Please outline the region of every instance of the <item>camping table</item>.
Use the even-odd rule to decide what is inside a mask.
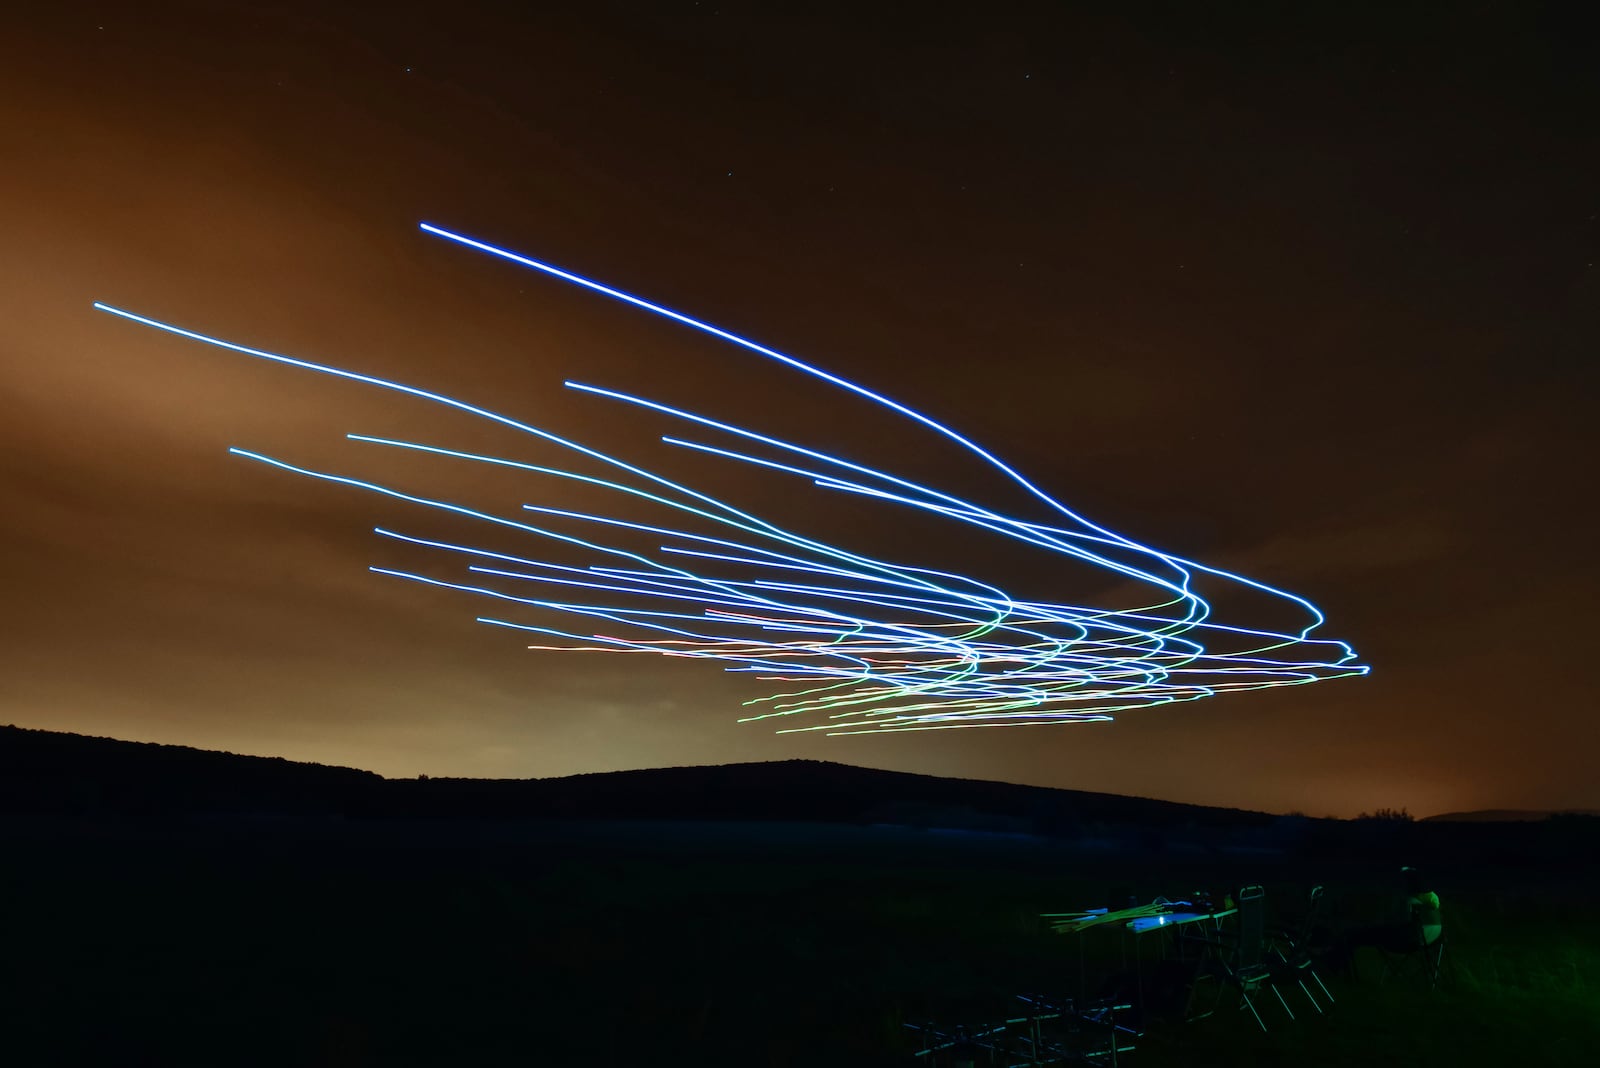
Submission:
[[[1180,948],[1185,933],[1184,928],[1191,925],[1209,922],[1213,933],[1219,926],[1222,919],[1237,912],[1236,907],[1210,911],[1191,911],[1187,902],[1172,903],[1180,907],[1168,912],[1135,917],[1126,922],[1125,928],[1137,936],[1155,932],[1173,931]],[[1135,953],[1136,977],[1141,1017],[1144,1018],[1144,988],[1142,963],[1143,955],[1136,946]],[[1183,959],[1181,952],[1178,959]]]
[[[1236,913],[1236,908],[1209,910],[1199,909],[1185,901],[1170,902],[1159,900],[1151,904],[1112,911],[1104,908],[1069,913],[1043,914],[1057,933],[1071,933],[1114,924],[1123,932],[1130,932],[1135,936],[1134,957],[1140,1014],[1144,1016],[1143,955],[1139,942],[1141,936],[1154,932],[1176,931],[1178,939],[1182,937],[1184,928],[1209,921],[1214,929],[1222,919]],[[1082,969],[1082,945],[1080,941],[1080,976]],[[1122,954],[1126,963],[1126,944]]]
[[[1236,908],[1212,911],[1171,911],[1132,918],[1126,922],[1126,927],[1138,935],[1154,930],[1172,929],[1186,925],[1209,920],[1216,921],[1235,914]],[[1176,903],[1185,906],[1187,903]]]

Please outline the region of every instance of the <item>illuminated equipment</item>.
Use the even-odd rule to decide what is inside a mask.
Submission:
[[[240,449],[235,454],[293,473],[379,494],[483,528],[526,539],[524,552],[493,551],[471,538],[432,538],[380,528],[378,534],[426,549],[459,566],[452,579],[375,566],[374,572],[471,594],[497,603],[499,614],[478,621],[542,636],[537,649],[644,653],[713,660],[779,685],[782,692],[753,700],[746,721],[774,720],[781,730],[847,734],[1104,721],[1121,711],[1148,709],[1236,691],[1295,685],[1367,673],[1347,643],[1315,636],[1325,618],[1308,600],[1251,579],[1140,544],[1077,515],[989,452],[941,423],[864,387],[704,322],[488,243],[423,223],[424,231],[677,322],[860,396],[967,450],[1051,510],[1047,524],[1004,514],[943,490],[756,431],[619,391],[568,381],[573,390],[680,422],[714,441],[662,436],[670,446],[748,466],[751,474],[793,480],[837,494],[837,501],[901,507],[907,521],[961,525],[1014,550],[1045,554],[1058,565],[1093,568],[1123,588],[1145,591],[1130,608],[1051,603],[961,572],[970,560],[933,570],[808,537],[678,481],[520,420],[425,389],[230,342],[105,304],[94,307],[137,323],[223,349],[402,393],[528,434],[598,474],[410,441],[351,434],[350,440],[523,472],[548,491],[513,515],[497,514]],[[1214,601],[1254,601],[1291,622],[1256,625],[1218,619]],[[558,507],[562,485],[600,491],[619,506],[611,512]]]

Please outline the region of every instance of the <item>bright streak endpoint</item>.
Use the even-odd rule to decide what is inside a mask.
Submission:
[[[929,525],[959,523],[1004,546],[1049,554],[1063,568],[1094,568],[1119,587],[1144,589],[1142,603],[1124,608],[1046,602],[986,581],[961,559],[935,571],[810,538],[680,482],[509,416],[413,386],[246,346],[99,302],[94,307],[132,322],[215,347],[410,395],[538,438],[576,463],[598,464],[599,475],[417,442],[351,434],[358,443],[524,472],[548,494],[505,516],[237,448],[235,454],[296,475],[329,481],[526,540],[525,553],[491,551],[466,539],[427,538],[380,528],[377,534],[435,553],[451,578],[375,566],[373,573],[457,591],[497,606],[481,623],[538,637],[531,649],[664,655],[722,662],[730,671],[752,673],[778,692],[751,700],[745,721],[770,721],[782,731],[818,731],[834,735],[1108,721],[1120,712],[1151,709],[1239,691],[1298,685],[1368,673],[1349,644],[1317,635],[1325,618],[1309,600],[1252,579],[1141,544],[1082,518],[997,457],[949,427],[865,387],[692,317],[501,247],[424,223],[423,231],[687,326],[877,403],[916,432],[932,432],[974,454],[1002,478],[1047,505],[1054,517],[1047,524],[997,512],[944,490],[745,428],[621,392],[569,381],[568,387],[605,400],[656,413],[720,441],[663,436],[666,445],[740,465],[753,478],[783,478],[837,493],[841,502],[879,501]],[[562,483],[598,488],[620,506],[615,514],[560,507]],[[1220,618],[1213,600],[1261,603],[1272,624]]]

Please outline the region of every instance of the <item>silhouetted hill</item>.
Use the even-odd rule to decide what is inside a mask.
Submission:
[[[965,842],[1032,848],[1031,835],[1089,850],[1164,856],[1199,855],[1348,862],[1377,869],[1400,864],[1473,863],[1507,871],[1530,865],[1591,869],[1600,857],[1600,817],[1561,813],[1542,819],[1407,819],[1325,820],[1174,803],[1143,798],[895,772],[806,760],[640,770],[529,780],[389,779],[356,769],[0,726],[0,813],[19,834],[64,834],[63,819],[86,828],[115,826],[123,837],[174,832],[220,843],[247,829],[278,828],[284,841],[308,842],[332,832],[342,840],[456,843],[531,835],[601,842],[627,826],[635,839],[693,837],[695,827],[743,842],[741,824],[751,827],[751,843],[809,826],[848,836],[880,826],[904,847],[904,828],[969,833]]]
[[[373,772],[160,744],[142,743],[6,726],[0,728],[0,812],[75,815],[96,813],[136,815],[175,812],[222,815],[305,815],[348,811],[358,806],[385,781]]]
[[[974,830],[1079,835],[1102,825],[1150,829],[1263,827],[1275,819],[1266,814],[1105,794],[886,771],[808,760],[640,770],[521,780],[431,778],[392,780],[354,769],[4,726],[0,731],[0,811],[62,814],[167,812],[193,814],[328,815],[425,819],[613,819],[740,820],[881,823]]]
[[[1007,832],[1076,833],[1095,823],[1151,828],[1263,826],[1275,818],[1266,814],[1106,794],[878,770],[820,761],[789,761],[654,769],[523,780],[434,779],[388,781],[389,805],[406,815],[598,818],[729,819],[876,822]]]
[[[1589,817],[1600,817],[1600,810],[1521,810],[1489,809],[1446,813],[1425,817],[1425,822],[1462,822],[1485,823],[1518,822],[1536,822],[1562,816]]]

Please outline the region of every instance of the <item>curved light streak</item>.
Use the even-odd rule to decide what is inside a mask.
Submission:
[[[843,735],[1107,721],[1116,715],[1238,692],[1366,674],[1347,642],[1313,636],[1325,617],[1308,599],[1255,580],[1139,543],[1086,520],[959,432],[870,389],[702,321],[512,251],[425,223],[423,230],[701,331],[866,398],[971,451],[1063,518],[1047,524],[1005,514],[931,485],[736,425],[618,391],[569,381],[568,388],[745,442],[740,449],[664,435],[664,444],[833,495],[840,507],[896,508],[929,533],[953,524],[1016,551],[1150,591],[1126,607],[1061,604],[1018,596],[966,571],[968,560],[934,570],[824,542],[646,468],[509,416],[430,390],[244,345],[103,303],[94,307],[135,323],[217,348],[400,393],[498,424],[599,468],[602,474],[384,437],[350,434],[351,441],[530,475],[538,499],[522,503],[515,518],[235,448],[233,453],[287,472],[389,497],[455,526],[532,540],[533,553],[499,551],[464,541],[375,529],[380,536],[464,567],[471,581],[456,581],[401,568],[373,567],[374,573],[493,601],[534,618],[476,617],[485,625],[554,639],[528,648],[659,655],[713,661],[781,686],[742,721],[778,721],[782,733],[814,731]],[[1298,627],[1218,619],[1216,594],[1257,600],[1303,617]],[[599,512],[571,506],[567,485],[615,503]]]

